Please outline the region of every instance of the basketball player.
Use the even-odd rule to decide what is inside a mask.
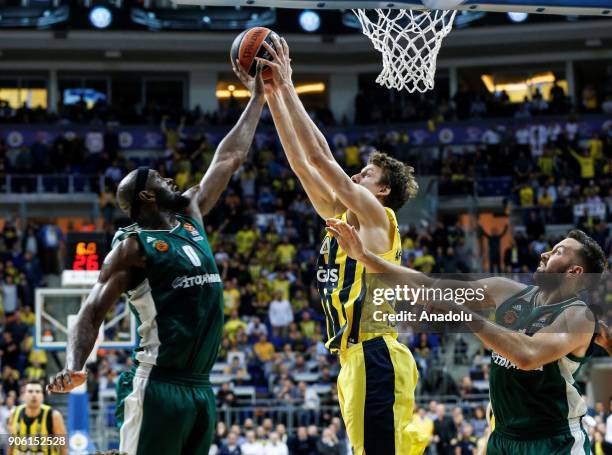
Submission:
[[[212,440],[216,415],[215,400],[209,380],[209,373],[216,359],[223,328],[223,287],[201,218],[212,209],[232,175],[246,158],[265,102],[260,64],[255,79],[249,77],[240,69],[233,69],[253,95],[237,124],[220,143],[210,166],[199,184],[181,193],[172,179],[163,177],[156,171],[143,168],[131,172],[119,183],[117,198],[121,209],[129,214],[134,224],[118,231],[113,240],[113,249],[106,258],[99,277],[78,316],[78,321],[69,336],[65,369],[57,374],[49,389],[54,392],[66,392],[83,383],[87,375],[83,368],[95,342],[99,327],[108,311],[126,290],[139,325],[140,346],[135,350],[135,368],[122,374],[118,382],[117,415],[120,427],[120,451],[132,455],[151,454],[178,455],[207,454]]]
[[[436,283],[424,274],[383,261],[365,247],[354,228],[338,220],[328,219],[328,228],[349,255],[363,263],[373,272],[398,274],[405,284],[413,286],[477,286],[487,290],[488,302],[495,305],[495,323],[475,315],[475,333],[493,353],[490,380],[490,396],[496,424],[487,444],[487,455],[515,454],[528,455],[553,454],[590,454],[589,440],[580,422],[587,409],[575,379],[581,366],[590,358],[595,340],[606,344],[605,336],[597,331],[594,317],[587,305],[577,297],[579,293],[596,286],[606,266],[606,258],[599,245],[582,231],[574,230],[550,251],[542,253],[540,265],[534,275],[535,287],[499,277],[488,278],[471,283]]]
[[[383,455],[422,453],[427,442],[411,425],[414,402],[414,393],[418,377],[416,365],[408,348],[396,341],[397,333],[385,327],[381,332],[372,332],[362,326],[362,320],[369,311],[365,301],[365,273],[369,271],[361,262],[350,259],[329,233],[323,240],[317,266],[317,285],[326,317],[327,337],[326,348],[340,356],[341,370],[338,379],[338,387],[340,406],[354,454]],[[314,124],[299,99],[291,80],[291,69],[287,42],[273,36],[274,48],[264,43],[273,60],[265,63],[272,68],[272,79],[267,85],[266,98],[290,166],[300,180],[316,211],[323,218],[335,216],[357,228],[361,240],[382,260],[399,265],[401,257],[400,237],[395,212],[417,193],[418,188],[412,168],[382,153],[374,153],[360,173],[349,177],[335,160],[324,137]]]
[[[64,444],[53,445],[53,436],[60,436],[67,438],[67,433],[62,415],[59,411],[43,403],[44,397],[43,385],[38,380],[31,380],[26,383],[22,398],[25,403],[16,407],[9,418],[9,430],[12,436],[18,437],[22,441],[32,442],[28,444],[17,444],[9,446],[8,455],[17,455],[33,453],[44,455],[68,455],[68,443],[66,439]]]

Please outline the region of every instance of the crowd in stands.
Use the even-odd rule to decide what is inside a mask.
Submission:
[[[339,370],[338,360],[325,349],[323,315],[313,283],[323,225],[288,167],[273,133],[260,135],[247,163],[233,178],[218,205],[205,219],[209,240],[223,278],[226,323],[217,365],[219,424],[214,441],[219,454],[347,454],[346,436],[338,418],[336,378]],[[542,205],[543,198],[553,199],[552,206],[561,198],[577,203],[598,197],[606,203],[612,175],[612,129],[590,138],[572,137],[572,121],[561,132],[546,132],[547,141],[534,141],[532,136],[543,137],[544,130],[512,133],[506,142],[502,131],[490,130],[479,151],[454,155],[449,149],[437,163],[441,170],[441,190],[446,179],[453,184],[471,178],[503,174],[513,162],[512,179],[517,194],[507,200],[527,209]],[[32,347],[34,289],[61,271],[63,232],[53,223],[38,225],[15,219],[7,219],[0,234],[0,311],[2,334],[0,357],[2,380],[0,418],[18,399],[20,380],[47,377],[47,354]],[[464,403],[451,410],[436,402],[415,412],[415,423],[427,432],[438,454],[473,454],[487,431],[481,395],[487,393],[488,367],[485,352],[470,352],[465,343],[454,342],[455,363],[470,367],[469,375],[458,380],[440,368],[440,356],[447,341],[442,334],[405,333],[400,339],[410,346],[422,375],[418,393],[429,396],[454,395]],[[104,150],[92,153],[79,137],[60,136],[53,144],[36,143],[32,148],[12,152],[0,143],[0,165],[7,171],[61,172],[79,166],[105,175],[106,186],[100,190],[100,206],[109,239],[118,226],[127,222],[118,211],[114,193],[117,184],[135,165],[121,152],[112,126],[103,134]],[[402,230],[403,263],[420,271],[449,273],[477,271],[481,268],[471,230],[453,217],[425,226],[409,225]],[[530,211],[509,229],[513,241],[507,250],[501,251],[502,232],[480,229],[475,232],[487,241],[491,271],[532,272],[537,266],[539,255],[558,240],[546,233],[546,225],[555,219],[544,210]],[[149,163],[164,176],[172,176],[182,190],[200,180],[214,153],[214,146],[202,134],[182,135],[181,128],[166,119],[161,123],[166,141],[165,151]],[[349,173],[361,167],[369,152],[376,148],[404,158],[408,141],[399,133],[336,146],[336,154]],[[88,385],[94,400],[100,392],[113,390],[119,372],[131,365],[129,355],[122,351],[106,351],[93,366]],[[612,252],[612,238],[606,223],[610,209],[597,219],[590,212],[569,221],[593,235],[609,257]],[[598,407],[590,427],[591,439],[612,442],[612,419]],[[259,415],[239,388],[252,387],[259,403],[284,407],[270,415]],[[604,290],[601,298],[608,304],[612,301],[612,288]]]

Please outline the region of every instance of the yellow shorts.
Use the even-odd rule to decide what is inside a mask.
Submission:
[[[338,380],[338,390],[340,407],[354,455],[421,455],[428,444],[428,437],[417,431],[411,422],[414,408],[414,395],[418,377],[417,367],[410,350],[391,336],[386,335],[351,346],[340,354],[341,368]]]

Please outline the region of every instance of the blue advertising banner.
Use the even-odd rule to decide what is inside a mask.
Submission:
[[[425,124],[401,124],[343,128],[336,127],[323,129],[326,135],[332,142],[340,134],[350,142],[365,136],[375,136],[393,131],[407,134],[411,146],[463,145],[482,143],[483,134],[491,128],[503,134],[513,134],[516,130],[541,125],[551,130],[563,131],[568,123],[567,118],[551,118],[542,117],[530,119],[513,119],[481,120],[461,122],[449,122],[430,127]],[[27,125],[0,125],[0,137],[4,138],[8,146],[13,149],[31,145],[39,139],[49,144],[60,134],[68,137],[77,135],[84,141],[90,151],[102,151],[104,129],[83,126]],[[164,135],[159,128],[143,126],[117,127],[120,147],[124,150],[163,150],[165,145]],[[579,137],[586,138],[607,128],[612,132],[612,119],[604,116],[584,117],[577,121],[577,130]],[[206,135],[211,142],[217,143],[229,129],[229,127],[187,127],[184,132],[188,135],[199,132]]]

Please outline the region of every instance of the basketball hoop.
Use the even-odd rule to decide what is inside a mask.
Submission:
[[[437,58],[442,42],[451,30],[455,16],[457,10],[441,10],[375,9],[371,10],[361,9],[353,9],[361,24],[363,33],[373,42],[375,49],[382,53],[383,69],[375,81],[388,88],[394,88],[398,90],[406,90],[411,93],[418,92],[422,93],[433,89]]]

